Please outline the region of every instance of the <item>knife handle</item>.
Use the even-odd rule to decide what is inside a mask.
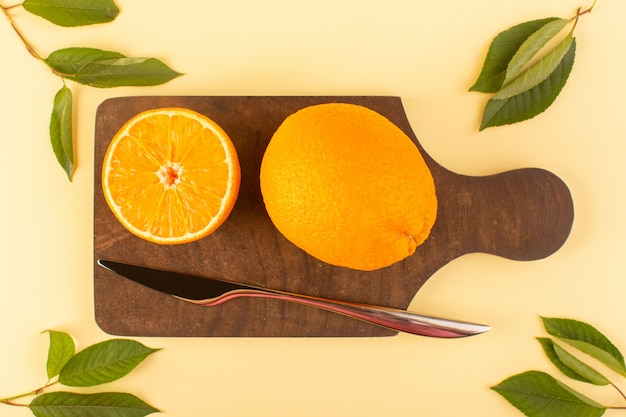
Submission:
[[[490,326],[427,316],[398,309],[370,305],[325,299],[316,297],[261,290],[235,290],[225,293],[219,297],[212,299],[192,302],[208,307],[215,306],[236,298],[247,297],[273,299],[297,303],[322,309],[354,318],[394,330],[417,335],[445,338],[452,338],[463,337],[481,333],[489,330]]]

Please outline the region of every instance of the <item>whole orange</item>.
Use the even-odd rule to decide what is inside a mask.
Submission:
[[[384,116],[363,106],[341,103],[331,103],[306,107],[287,117],[274,134],[263,156],[260,173],[261,190],[267,213],[278,230],[291,242],[312,256],[329,264],[360,270],[374,270],[388,266],[410,256],[428,237],[437,215],[437,199],[433,177],[418,148],[404,132]]]

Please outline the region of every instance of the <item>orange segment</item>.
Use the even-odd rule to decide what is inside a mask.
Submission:
[[[102,183],[105,199],[118,220],[132,233],[151,242],[163,244],[179,244],[198,240],[213,232],[226,220],[234,205],[238,194],[240,181],[240,168],[235,148],[228,136],[215,122],[203,115],[187,109],[177,108],[153,109],[139,114],[126,123],[113,138],[105,155],[102,174]]]

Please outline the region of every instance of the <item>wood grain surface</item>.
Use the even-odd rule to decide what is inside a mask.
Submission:
[[[561,247],[570,233],[574,216],[573,202],[568,187],[555,175],[544,169],[527,168],[481,177],[459,175],[442,167],[427,154],[414,135],[399,97],[366,96],[262,97],[141,96],[113,98],[101,103],[96,116],[94,195],[94,302],[96,323],[108,334],[126,336],[215,337],[336,337],[392,336],[396,332],[329,312],[282,301],[258,299],[237,299],[216,307],[207,308],[190,304],[140,286],[98,266],[95,261],[104,258],[205,276],[223,277],[230,280],[316,296],[402,308],[406,308],[422,285],[439,269],[452,260],[467,253],[482,252],[516,260],[531,261],[549,256]],[[413,255],[401,262],[377,271],[363,272],[328,265],[309,256],[289,242],[275,229],[265,211],[260,192],[258,174],[263,153],[273,133],[287,116],[304,107],[325,102],[344,102],[364,105],[384,115],[403,130],[419,147],[434,177],[439,203],[437,220],[429,238]],[[155,245],[130,234],[115,218],[104,200],[101,187],[102,161],[110,140],[124,123],[139,112],[159,107],[186,107],[205,114],[224,128],[233,141],[240,159],[242,178],[239,198],[228,220],[212,235],[194,243],[172,246]]]

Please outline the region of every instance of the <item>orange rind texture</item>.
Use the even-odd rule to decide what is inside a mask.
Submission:
[[[289,116],[275,132],[263,156],[260,174],[261,191],[267,212],[276,228],[291,242],[312,256],[326,263],[358,270],[370,271],[386,267],[410,256],[428,237],[436,219],[438,206],[434,181],[431,173],[415,143],[400,129],[381,114],[360,105],[337,103],[330,103],[307,107]]]

